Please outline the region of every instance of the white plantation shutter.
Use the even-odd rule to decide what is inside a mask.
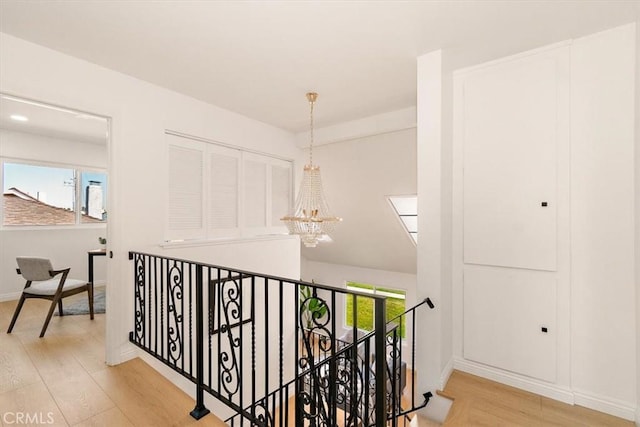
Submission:
[[[210,194],[209,228],[214,230],[219,229],[232,229],[238,227],[239,178],[238,176],[240,163],[240,152],[236,150],[229,150],[224,154],[216,150],[216,152],[211,153],[209,167],[210,177],[209,181],[210,187],[209,196]]]
[[[266,188],[267,184],[266,175],[267,165],[263,162],[245,159],[244,164],[244,225],[248,227],[266,227]]]
[[[188,238],[203,237],[203,164],[204,158],[203,151],[179,145],[169,144],[169,191],[168,226],[170,238]]]
[[[272,165],[271,170],[271,226],[282,226],[282,222],[280,219],[288,214],[291,204],[291,167],[290,162],[280,162],[284,165]]]
[[[168,199],[166,240],[179,240],[244,237],[273,233],[281,233],[286,230],[279,219],[288,213],[292,203],[292,162],[207,141],[203,139],[166,132],[168,144]]]

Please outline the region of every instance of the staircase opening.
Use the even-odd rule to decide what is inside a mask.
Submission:
[[[393,318],[387,319],[387,296],[332,287],[184,260],[130,251],[129,258],[133,261],[135,306],[134,327],[130,334],[130,341],[196,385],[196,405],[191,415],[198,420],[209,412],[204,403],[204,392],[210,394],[236,413],[225,421],[232,426],[396,426],[405,416],[428,404],[424,394],[416,389],[414,366],[417,357],[414,331],[417,324],[424,324],[428,299]],[[374,307],[372,331],[360,329],[358,303]],[[353,325],[346,329],[336,321],[336,312],[351,298]]]

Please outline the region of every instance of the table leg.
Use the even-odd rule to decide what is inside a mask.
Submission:
[[[88,280],[93,286],[93,256],[92,254],[88,254]]]

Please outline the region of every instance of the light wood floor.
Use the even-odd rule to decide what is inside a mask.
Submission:
[[[454,371],[445,388],[444,393],[449,396],[456,398],[444,426],[507,426],[512,427],[521,426],[525,427],[536,426],[591,426],[595,427],[608,426],[633,427],[635,423],[582,407],[570,405],[504,385],[462,372]]]
[[[131,426],[225,426],[223,422],[209,414],[198,422],[189,415],[195,401],[138,358],[116,367],[105,366],[104,358],[105,314],[96,315],[92,322],[88,315],[53,317],[44,338],[37,338],[50,302],[31,299],[26,301],[12,334],[5,334],[17,302],[0,302],[0,426],[46,424],[52,418],[54,426],[103,426],[108,427]],[[15,417],[21,413],[31,417],[32,424],[17,423]],[[64,300],[69,301],[75,298],[87,298],[85,293]]]
[[[16,301],[0,303],[0,426],[4,427],[14,423],[18,413],[39,417],[30,425],[44,424],[51,417],[55,426],[224,426],[213,414],[196,421],[188,415],[194,405],[193,400],[141,360],[136,359],[115,367],[107,367],[104,363],[104,315],[96,315],[93,322],[86,316],[53,317],[45,338],[39,339],[38,335],[48,307],[48,301],[27,300],[12,334],[5,333],[16,305]],[[568,405],[455,370],[443,392],[455,401],[444,426],[617,426],[632,427],[634,423],[581,407]],[[80,294],[72,298],[86,297]]]

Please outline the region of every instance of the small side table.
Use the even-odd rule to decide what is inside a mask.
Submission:
[[[96,256],[106,256],[106,249],[96,249],[92,250],[88,250],[88,280],[91,285],[93,285],[94,277],[94,263],[93,258]]]

